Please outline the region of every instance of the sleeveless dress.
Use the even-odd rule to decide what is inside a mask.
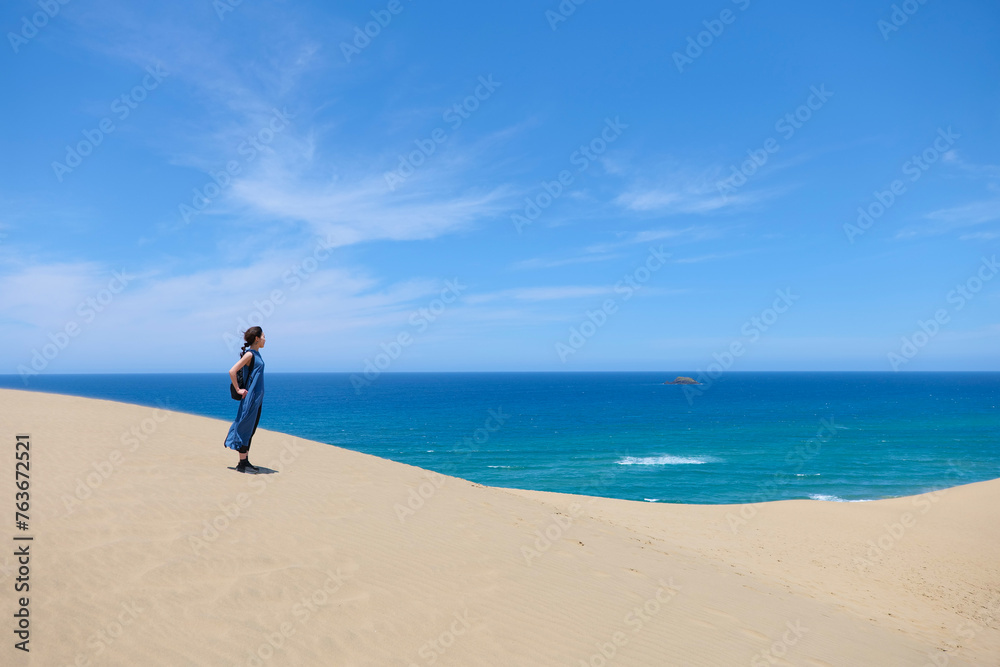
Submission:
[[[235,450],[239,449],[249,442],[253,434],[262,406],[262,401],[264,394],[264,383],[263,379],[264,363],[260,353],[256,350],[250,349],[254,357],[254,367],[247,386],[247,393],[240,402],[235,420],[230,429],[225,442],[225,447]]]

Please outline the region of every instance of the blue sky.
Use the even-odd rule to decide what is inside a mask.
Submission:
[[[986,0],[826,3],[746,0],[687,3],[518,1],[478,4],[405,0],[339,3],[260,0],[156,3],[94,0],[17,1],[0,9],[4,130],[0,137],[0,373],[220,371],[236,358],[231,339],[246,323],[261,323],[268,337],[267,366],[273,371],[584,370],[871,370],[1000,370],[1000,280],[992,263],[1000,238],[1000,6]]]

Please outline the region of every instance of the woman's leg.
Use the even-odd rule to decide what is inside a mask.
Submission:
[[[259,423],[262,410],[262,404],[258,410],[257,416],[255,422],[252,432],[245,445],[238,450],[240,456],[240,460],[243,461],[247,460],[248,456],[248,451],[252,441],[252,438],[256,431]]]
[[[252,442],[252,438],[256,431],[259,424],[261,414],[262,410],[262,403],[259,407],[254,426],[251,434],[247,441],[246,447],[248,452],[248,450]]]

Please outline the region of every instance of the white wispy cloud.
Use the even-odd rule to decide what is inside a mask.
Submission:
[[[965,241],[976,240],[981,240],[985,241],[990,240],[994,240],[1000,238],[1000,231],[996,231],[992,232],[979,232],[959,235],[959,240]]]
[[[930,222],[901,229],[896,235],[896,239],[905,239],[946,234],[951,232],[1000,220],[1000,199],[978,201],[955,207],[939,209],[926,214],[924,218]],[[966,240],[976,238],[973,234],[964,234]]]
[[[39,327],[62,328],[65,320],[75,316],[75,309],[81,300],[101,289],[103,267],[99,262],[60,262],[42,263],[30,262],[10,255],[0,278],[0,309],[5,324],[28,328]],[[110,275],[102,279],[106,283]]]
[[[388,194],[381,174],[362,175],[356,179],[334,181],[319,185],[277,165],[240,181],[231,188],[234,205],[246,207],[254,214],[268,218],[308,222],[316,233],[332,239],[334,245],[346,245],[375,240],[404,240],[429,239],[464,228],[477,221],[503,213],[508,207],[508,192],[503,186],[487,190],[467,190],[454,195],[416,187]]]
[[[670,241],[674,243],[691,242],[722,238],[724,230],[718,227],[701,225],[679,228],[659,228],[619,234],[620,240],[590,245],[585,248],[586,253],[607,253],[638,244],[645,244],[660,241]]]
[[[936,210],[926,215],[927,219],[941,222],[950,227],[956,227],[983,224],[1000,218],[1000,199],[974,202],[961,206]]]
[[[703,255],[672,259],[673,263],[682,264],[690,264],[728,259],[746,254],[752,251],[732,251],[734,252],[712,253]]]
[[[411,279],[387,283],[362,270],[335,265],[333,259],[303,279],[295,279],[288,269],[304,257],[286,250],[237,269],[217,267],[181,274],[169,274],[164,268],[134,273],[134,266],[123,269],[124,283],[117,281],[108,292],[113,271],[98,263],[30,263],[0,275],[0,337],[5,341],[0,358],[0,372],[16,372],[16,366],[29,364],[33,350],[39,350],[73,322],[79,330],[65,350],[52,360],[45,372],[124,367],[174,370],[186,363],[202,367],[230,357],[232,350],[225,340],[237,338],[242,328],[257,323],[286,343],[284,355],[322,354],[324,363],[359,355],[387,331],[406,330],[411,315],[440,296],[443,280]],[[161,361],[176,354],[176,363]],[[79,309],[82,302],[91,304],[84,310]],[[98,299],[96,307],[86,299]]]
[[[533,302],[584,298],[605,295],[613,292],[613,286],[552,286],[550,287],[539,287],[517,288],[470,295],[465,300],[470,304],[477,304],[506,299]]]
[[[201,216],[238,218],[241,228],[258,221],[256,232],[269,233],[274,220],[307,224],[314,233],[331,238],[337,246],[370,241],[428,239],[463,229],[476,222],[507,211],[509,187],[463,187],[469,167],[535,122],[528,120],[483,135],[464,145],[451,138],[394,192],[389,189],[384,174],[397,167],[397,155],[413,150],[412,141],[391,137],[366,147],[363,156],[343,151],[343,129],[334,121],[317,121],[314,109],[309,108],[314,92],[303,89],[305,75],[323,71],[326,80],[336,79],[343,60],[339,51],[314,41],[305,27],[282,22],[281,34],[269,41],[262,61],[244,62],[217,23],[204,24],[167,12],[154,26],[139,17],[136,9],[105,1],[105,9],[116,8],[113,22],[101,13],[79,16],[89,47],[103,54],[138,64],[161,62],[170,73],[169,80],[190,88],[203,98],[206,113],[196,121],[167,128],[156,142],[170,164],[218,173],[229,160],[237,160],[242,171]],[[293,121],[251,161],[237,155],[237,148],[246,137],[267,127],[276,108],[289,111]],[[261,12],[280,10],[252,9],[259,28],[267,22]],[[442,110],[414,109],[411,120]],[[179,193],[178,204],[191,204],[191,193]]]
[[[623,193],[616,198],[614,202],[627,209],[640,212],[677,213],[706,213],[734,205],[738,202],[733,198],[726,198],[717,193],[684,191],[671,187],[653,187],[635,188]]]
[[[956,206],[941,208],[925,214],[923,218],[929,222],[905,227],[895,234],[897,239],[907,239],[928,236],[942,235],[972,227],[983,225],[1000,220],[1000,198],[993,197],[988,199],[983,199]],[[968,180],[977,181],[986,181],[986,189],[992,192],[1000,192],[1000,166],[987,164],[978,164],[967,161],[954,149],[944,154],[943,160],[953,170],[952,175]],[[993,230],[960,234],[959,240],[989,240],[997,237],[997,233]]]
[[[969,177],[987,179],[995,182],[1000,180],[1000,165],[984,164],[971,162],[965,159],[958,151],[953,149],[945,153],[941,158],[951,167],[959,170]]]
[[[728,210],[741,209],[777,195],[781,191],[774,189],[755,189],[745,186],[734,191],[723,187],[727,177],[722,166],[713,166],[699,169],[672,161],[663,166],[639,170],[632,168],[631,184],[615,198],[615,203],[627,210],[639,213],[655,213],[663,215],[692,214],[708,214]],[[621,173],[623,168],[616,164],[617,173]]]
[[[572,257],[557,259],[531,258],[514,263],[511,268],[515,270],[540,269],[554,268],[572,265],[607,261],[624,257],[619,253],[604,253],[602,254],[590,254]]]

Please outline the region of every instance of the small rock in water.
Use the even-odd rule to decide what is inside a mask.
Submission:
[[[692,378],[684,376],[679,376],[673,381],[667,381],[663,383],[667,385],[686,384],[702,384]]]

